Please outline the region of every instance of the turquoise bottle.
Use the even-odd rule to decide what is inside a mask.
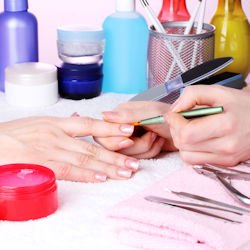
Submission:
[[[147,24],[143,16],[135,11],[135,0],[117,0],[116,5],[116,12],[113,14],[107,17],[103,24],[105,39],[105,44],[103,64],[103,85],[102,92],[109,92],[131,94],[137,94],[147,89],[147,52],[149,32]]]

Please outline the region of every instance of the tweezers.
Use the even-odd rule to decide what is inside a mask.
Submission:
[[[250,173],[249,173],[242,171],[224,167],[220,166],[216,166],[209,164],[202,165],[204,166],[199,165],[193,166],[193,169],[198,173],[212,178],[220,182],[223,186],[236,201],[248,206],[250,206],[250,198],[242,193],[231,185],[230,180],[234,179],[239,180],[241,180],[250,181]]]

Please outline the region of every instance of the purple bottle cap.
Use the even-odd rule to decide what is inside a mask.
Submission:
[[[18,11],[26,11],[28,8],[28,1],[26,0],[4,0],[4,7],[5,11],[15,12]]]

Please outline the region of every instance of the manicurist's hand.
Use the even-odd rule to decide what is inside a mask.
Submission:
[[[181,158],[186,162],[190,164],[200,164],[207,163],[228,166],[232,166],[242,161],[250,159],[250,93],[241,90],[237,90],[225,87],[217,86],[197,86],[186,87],[184,91],[178,100],[171,108],[172,112],[168,112],[165,116],[169,123],[171,133],[175,145],[180,151]],[[188,120],[175,112],[177,112],[191,109],[197,105],[216,106],[224,106],[224,112],[219,114]]]
[[[136,127],[136,131],[131,138],[115,137],[103,138],[99,137],[95,137],[95,140],[110,150],[114,150],[122,153],[128,155],[132,156],[136,158],[151,158],[156,156],[162,151],[171,151],[176,150],[171,139],[168,124],[163,124],[159,125],[153,125],[140,127]],[[113,111],[103,112],[103,117],[105,121],[123,124],[124,123],[132,123],[148,118],[160,115],[166,113],[169,109],[169,104],[158,102],[128,102],[122,104],[117,107]]]
[[[21,163],[29,163],[40,164],[48,167],[54,171],[57,178],[66,180],[86,182],[104,182],[106,178],[119,179],[127,179],[139,168],[139,162],[134,158],[123,155],[118,153],[112,152],[77,138],[87,136],[97,136],[105,138],[107,136],[119,136],[130,137],[134,130],[134,126],[123,124],[114,124],[86,117],[57,118],[55,117],[31,117],[8,122],[0,123],[0,164]]]

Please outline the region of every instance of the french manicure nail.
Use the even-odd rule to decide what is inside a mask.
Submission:
[[[105,119],[114,120],[118,119],[119,117],[119,113],[114,111],[105,111],[103,112],[102,113],[102,114]]]
[[[134,143],[132,140],[128,139],[125,140],[119,143],[119,148],[126,148],[132,146]]]
[[[107,180],[107,176],[103,174],[97,173],[99,174],[95,174],[95,179],[99,181],[104,182]]]
[[[133,133],[134,127],[133,125],[122,124],[120,127],[120,130],[124,133],[129,134]]]
[[[118,168],[118,175],[122,177],[130,178],[132,174],[132,171],[127,169],[120,168],[119,170]]]
[[[127,159],[125,163],[128,168],[132,168],[134,170],[138,170],[139,168],[139,161],[137,160],[131,159]]]

